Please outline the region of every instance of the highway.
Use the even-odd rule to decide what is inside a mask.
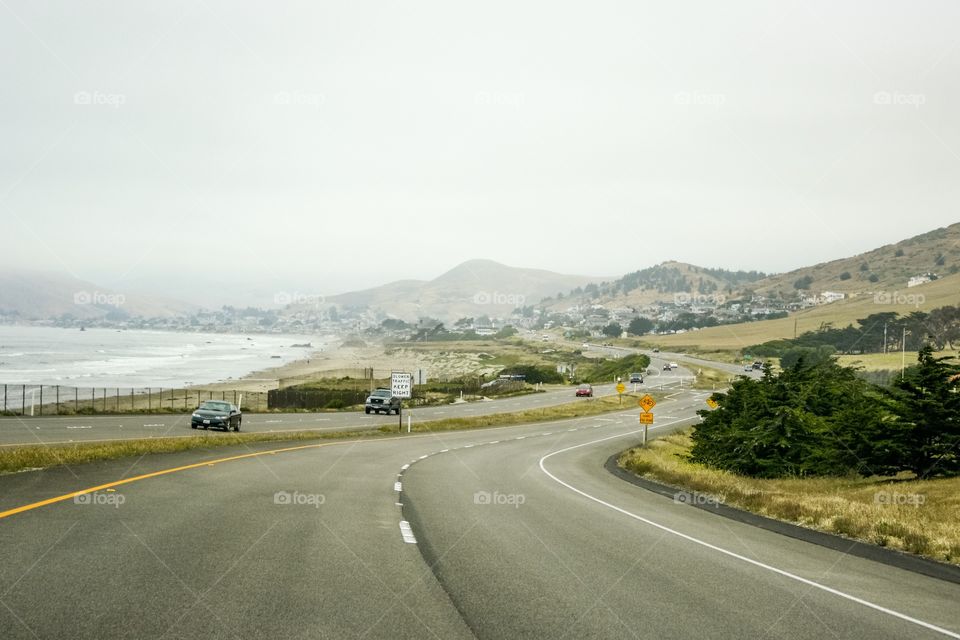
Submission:
[[[552,423],[351,442],[285,445],[279,443],[146,457],[0,477],[0,637],[13,640],[37,638],[612,638],[960,638],[960,586],[756,529],[651,493],[612,476],[602,466],[608,456],[638,442],[636,410]],[[692,423],[708,393],[679,388],[655,407],[655,436]],[[72,498],[71,493],[94,487],[97,492]]]
[[[186,437],[199,433],[190,428],[190,414],[130,414],[126,415],[86,416],[0,417],[0,446],[64,443],[164,437]],[[326,412],[322,413],[248,413],[243,416],[241,431],[254,432],[303,431],[346,431],[367,429],[400,423],[396,415],[367,415],[362,412]],[[405,412],[417,422],[457,417],[471,417],[549,407],[576,401],[572,386],[539,393],[493,400],[417,408]],[[650,364],[654,372],[643,385],[637,385],[638,390],[654,390],[663,385],[678,384],[681,379],[689,380],[694,373],[682,368],[669,372],[660,371],[662,364]],[[611,395],[616,393],[614,384],[594,385],[595,396]]]

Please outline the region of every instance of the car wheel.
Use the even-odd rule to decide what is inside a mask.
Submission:
[[[240,430],[242,420],[240,419],[238,419],[234,428],[234,431],[239,432]]]
[[[398,407],[396,410],[396,415],[401,415],[401,408]]]
[[[191,426],[192,429],[197,429],[197,425],[192,423]]]
[[[208,425],[203,425],[202,429],[206,430],[208,429]]]
[[[368,414],[368,416],[371,412],[372,411],[368,408],[365,408],[365,414]]]

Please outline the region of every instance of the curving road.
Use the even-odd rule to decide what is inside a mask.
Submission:
[[[960,638],[960,587],[757,529],[649,493],[609,475],[602,466],[607,456],[637,442],[636,412],[534,425],[363,441],[197,451],[0,477],[0,638],[695,638]],[[691,423],[707,393],[679,389],[657,405],[654,435]],[[99,490],[72,500],[69,493],[98,486]]]
[[[130,414],[114,416],[57,416],[0,418],[0,446],[65,443],[90,441],[188,436],[197,434],[190,427],[189,414],[167,414],[145,415]],[[242,430],[253,432],[303,431],[351,431],[398,424],[397,416],[367,415],[361,412],[329,412],[325,413],[293,413],[247,414],[243,416]],[[436,420],[457,417],[471,417],[528,410],[565,404],[576,400],[573,387],[553,388],[544,392],[495,400],[419,408],[405,411],[416,421]],[[693,373],[683,368],[663,373],[658,365],[643,385],[637,385],[637,390],[653,390],[692,379]],[[595,396],[615,395],[615,384],[594,385]]]

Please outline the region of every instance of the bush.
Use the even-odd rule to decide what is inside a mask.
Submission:
[[[523,380],[528,383],[533,384],[541,383],[554,384],[563,382],[563,377],[553,368],[543,366],[519,364],[503,369],[500,373],[501,376],[507,375],[514,376],[523,376]]]
[[[632,372],[644,372],[650,363],[649,357],[643,354],[636,354],[617,359],[605,360],[593,366],[581,365],[581,374],[577,377],[583,382],[595,383],[610,382],[619,376],[625,379]]]

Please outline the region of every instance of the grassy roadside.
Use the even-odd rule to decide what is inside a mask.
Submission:
[[[635,474],[709,496],[729,505],[795,524],[953,563],[960,565],[960,478],[918,481],[906,478],[858,478],[754,479],[688,462],[683,457],[689,450],[691,443],[688,431],[654,440],[647,449],[633,448],[621,456],[620,465]]]
[[[446,419],[414,424],[412,430],[418,432],[432,432],[514,425],[592,416],[635,408],[638,413],[637,402],[643,394],[624,393],[621,405],[617,396],[607,396],[595,398],[586,398],[571,403],[512,413],[492,414],[485,416]],[[381,427],[381,431],[387,432],[397,429],[394,427]],[[659,400],[664,394],[650,392],[652,396]]]
[[[254,443],[371,438],[381,438],[398,431],[396,426],[383,427],[351,431],[325,432],[312,431],[206,434],[192,436],[52,445],[35,444],[0,448],[0,474],[54,467],[62,464],[71,465],[152,454],[173,453],[196,449],[205,449]],[[445,419],[414,424],[412,430],[418,433],[472,429],[488,427],[517,425],[569,418],[593,416],[636,407],[639,395],[625,394],[620,405],[616,396],[586,399],[567,404],[516,412],[473,417]],[[658,398],[663,396],[653,393]]]
[[[704,390],[715,390],[724,388],[728,386],[732,380],[736,379],[736,374],[726,371],[700,365],[687,364],[688,367],[693,368],[699,372],[693,384],[693,388]]]
[[[0,448],[0,474],[54,467],[60,465],[72,465],[152,454],[174,453],[196,449],[205,449],[264,442],[281,442],[315,440],[327,440],[376,436],[382,435],[373,429],[364,431],[324,432],[309,431],[260,433],[231,433],[162,438],[120,440],[99,442],[49,445],[39,444]]]

